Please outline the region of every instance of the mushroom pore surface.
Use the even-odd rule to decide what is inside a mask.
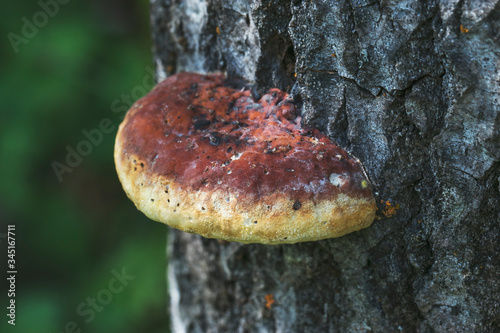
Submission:
[[[136,206],[150,218],[187,232],[198,233],[202,236],[246,243],[276,244],[309,241],[341,236],[368,226],[372,223],[376,210],[371,187],[358,161],[316,129],[302,127],[298,108],[285,92],[273,89],[256,101],[242,80],[228,79],[221,75],[203,75],[191,73],[181,73],[169,77],[158,85],[146,96],[134,104],[128,112],[118,131],[115,147],[115,162],[118,175],[126,193]]]

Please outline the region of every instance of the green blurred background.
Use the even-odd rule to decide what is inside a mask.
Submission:
[[[149,2],[145,0],[109,1],[40,0],[50,6],[43,9],[39,1],[5,2],[0,12],[2,41],[0,52],[0,157],[0,257],[2,270],[0,332],[168,332],[166,273],[166,244],[167,226],[150,221],[142,215],[126,197],[116,176],[113,160],[114,137],[125,106],[131,106],[125,96],[140,97],[153,81],[150,74],[153,68],[149,24]],[[8,304],[6,279],[7,263],[6,234],[8,224],[16,224],[16,326],[7,325],[7,309]],[[68,148],[89,154],[69,167],[67,160]],[[114,280],[113,270],[135,277],[117,291],[121,284]],[[100,136],[96,134],[103,119],[108,119],[113,130]],[[88,145],[84,130],[94,133],[94,144]],[[96,310],[92,310],[89,299],[96,298]],[[35,31],[26,27],[27,22],[34,24]],[[54,169],[56,165],[59,169],[61,182]],[[114,293],[110,293],[110,282],[114,283]]]

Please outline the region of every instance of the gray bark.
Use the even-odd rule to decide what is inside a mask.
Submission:
[[[500,115],[500,2],[492,0],[406,0],[272,1],[246,0],[152,0],[152,30],[158,78],[180,71],[212,72],[223,71],[252,80],[260,93],[274,86],[301,96],[303,103],[303,122],[320,129],[362,161],[375,187],[379,219],[369,228],[337,239],[283,246],[246,245],[220,242],[176,231],[170,233],[169,282],[173,328],[174,332],[500,332]],[[273,294],[275,303],[266,308],[266,297]]]

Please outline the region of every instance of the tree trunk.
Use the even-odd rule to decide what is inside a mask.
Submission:
[[[367,0],[311,1],[249,0],[152,0],[152,29],[158,78],[182,71],[208,72],[221,71],[253,81],[261,94],[273,86],[299,94],[303,102],[303,122],[321,130],[362,161],[374,186],[379,216],[370,228],[336,239],[282,246],[248,245],[222,242],[172,230],[170,234],[168,271],[173,332],[500,332],[500,163],[500,2],[492,0],[419,0],[389,1]]]

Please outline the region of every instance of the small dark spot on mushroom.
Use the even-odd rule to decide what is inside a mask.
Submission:
[[[144,163],[141,162],[140,165],[143,169],[144,167]]]
[[[142,182],[140,185],[143,186],[144,186]]]
[[[293,207],[294,210],[298,210],[300,209],[302,205],[300,201],[298,200],[294,202]]]
[[[170,203],[170,199],[167,199],[167,202]]]
[[[269,205],[268,204],[267,209],[271,209],[271,206]]]
[[[259,222],[257,221],[252,222],[255,224],[256,224]]]
[[[137,171],[137,167],[134,167],[134,171]]]
[[[264,174],[267,174],[265,175],[269,174],[269,171],[267,169],[264,169]]]
[[[177,207],[181,206],[180,205],[180,203],[177,203]]]
[[[210,159],[212,157],[208,156],[207,155],[207,159]]]
[[[153,201],[154,203],[154,199],[150,199],[152,203]]]
[[[133,163],[137,163],[137,162],[134,158]]]
[[[287,237],[284,237],[284,240],[287,240]]]
[[[228,153],[232,151],[232,147],[230,147],[232,146],[228,147],[227,151]]]
[[[222,141],[221,137],[216,133],[214,132],[213,131],[210,135],[210,143],[215,146],[218,146]]]
[[[203,207],[200,208],[204,211],[206,209]]]
[[[176,209],[174,209],[173,211],[175,214],[176,210]]]
[[[201,130],[205,129],[210,126],[211,122],[209,120],[205,119],[198,119],[193,125],[195,130]]]

